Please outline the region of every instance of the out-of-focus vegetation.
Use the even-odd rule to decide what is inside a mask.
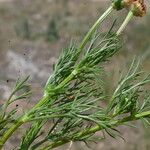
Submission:
[[[28,108],[33,103],[35,103],[37,97],[41,96],[40,90],[42,82],[43,86],[49,74],[61,50],[61,47],[65,47],[68,42],[72,40],[79,41],[92,23],[104,10],[105,7],[109,1],[87,0],[38,0],[34,1],[28,0],[10,0],[6,1],[0,2],[0,70],[0,84],[4,86],[0,86],[0,103],[6,99],[11,90],[11,86],[18,76],[26,75],[30,74],[32,78],[34,98],[33,98],[30,103],[19,102],[20,111],[24,111],[24,107]],[[120,70],[124,69],[130,64],[124,64],[135,55],[141,56],[143,60],[143,67],[145,71],[149,71],[150,69],[150,12],[148,11],[146,16],[141,19],[136,19],[130,23],[126,30],[126,37],[123,39],[126,46],[123,46],[122,52],[112,58],[112,60],[106,64],[106,70],[108,70],[112,73],[103,78],[108,82],[105,86],[108,92],[108,97],[118,78]],[[95,145],[94,150],[102,149],[107,150],[127,150],[148,150],[150,146],[149,144],[150,136],[149,129],[135,129],[132,131],[126,128],[120,128],[124,134],[126,141],[110,139],[99,144],[100,145]],[[11,149],[20,138],[17,134],[7,145],[6,149]],[[110,23],[111,18],[108,18],[108,22],[104,24],[101,30],[103,32]],[[76,145],[73,145],[73,149],[80,150],[81,146],[77,143]],[[121,22],[122,20],[117,18],[117,22]],[[137,126],[142,126],[141,124],[137,124]],[[117,146],[121,144],[121,146]]]

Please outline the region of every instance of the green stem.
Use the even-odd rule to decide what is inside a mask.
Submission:
[[[0,149],[2,148],[4,144],[7,140],[13,133],[16,129],[20,127],[23,123],[28,122],[29,118],[28,120],[28,115],[26,114],[21,117],[20,118],[17,122],[18,123],[16,123],[6,132],[2,138],[2,140],[0,140]],[[73,77],[78,73],[77,70],[74,70],[69,76],[54,89],[54,91],[63,87],[71,80],[72,80]],[[49,100],[50,96],[46,96],[42,98],[30,111],[33,111],[37,108],[44,104],[45,104],[46,101]]]
[[[56,90],[58,90],[62,88],[70,82],[78,73],[79,72],[78,67],[76,67],[69,76],[60,83],[55,89]]]
[[[113,5],[111,5],[101,16],[94,24],[87,33],[80,44],[77,50],[79,55],[80,53],[83,49],[89,40],[92,35],[96,30],[98,27],[106,18],[112,11],[113,9]],[[60,84],[58,87],[59,88],[65,85],[67,81],[70,81],[74,76],[75,75],[71,74],[61,83]],[[49,77],[46,83],[46,87],[47,86],[50,80],[50,77]]]
[[[70,117],[66,114],[62,115],[64,114],[60,115],[62,114],[59,115],[53,115],[47,116],[37,117],[32,119],[28,119],[28,117],[25,121],[25,122],[38,121],[39,120],[50,119],[54,119],[59,118],[57,119],[65,117]]]
[[[94,24],[89,31],[85,36],[80,45],[78,48],[78,52],[80,53],[81,51],[85,46],[94,32],[95,32],[98,27],[104,20],[112,11],[113,10],[113,6],[111,5],[102,15]],[[76,69],[74,69],[72,73],[63,81],[55,88],[55,90],[59,89],[63,87],[75,77],[78,73],[78,67],[77,65]]]
[[[49,100],[49,96],[45,96],[40,100],[39,101],[32,109],[32,111],[37,108],[41,106],[48,100]]]
[[[98,27],[104,20],[112,11],[113,10],[113,6],[111,5],[102,15],[94,24],[89,31],[85,36],[80,45],[79,46],[77,51],[80,53],[81,51],[85,46],[94,32],[95,32]],[[78,66],[77,66],[68,77],[61,82],[56,88],[53,89],[56,90],[57,90],[62,88],[74,78],[78,73]],[[40,106],[41,105],[45,102],[47,98],[43,99],[43,100],[38,102],[36,105],[36,107]]]
[[[77,133],[72,136],[72,139],[60,140],[56,142],[54,142],[44,147],[39,149],[40,150],[47,150],[55,148],[70,142],[71,141],[77,141],[74,139],[79,139],[83,137],[87,136],[91,134],[93,134],[104,129],[106,129],[102,126],[96,125],[96,126],[89,128],[83,131]],[[145,111],[147,112],[144,112],[137,114],[134,116],[132,116],[126,117],[120,120],[115,120],[110,123],[111,126],[114,127],[118,126],[130,121],[134,121],[139,119],[143,117],[150,117],[150,111]]]
[[[132,18],[134,16],[132,11],[129,11],[129,12],[127,16],[122,24],[116,33],[117,37],[118,35],[119,37],[124,30],[127,25]],[[116,94],[119,88],[117,88],[114,93],[112,97],[111,98],[110,102],[109,102],[108,113],[110,111],[109,108],[110,109],[112,105],[115,98],[115,94]]]
[[[120,27],[116,33],[118,37],[119,36],[125,28],[133,16],[133,12],[131,11],[129,11],[129,12],[123,23]]]
[[[11,126],[11,128],[9,128],[0,140],[0,150],[1,150],[5,143],[14,132],[16,129],[17,129],[23,124],[27,122],[28,122],[28,118],[27,114],[25,114],[19,118],[14,125]],[[32,108],[32,110],[38,107],[39,104],[40,105],[47,99],[45,98],[44,98],[40,100],[38,105],[36,105]]]
[[[150,111],[146,111],[141,113],[140,113],[134,116],[136,116],[136,118],[146,117],[150,117]]]
[[[13,132],[25,122],[22,121],[22,117],[19,119],[18,119],[17,123],[13,125],[12,126],[9,130],[8,128],[8,130],[0,140],[0,148],[1,150],[4,144],[13,133]]]
[[[96,30],[97,28],[104,20],[112,11],[113,10],[113,6],[111,5],[103,14],[94,24],[84,38],[81,43],[78,49],[78,51],[81,51],[82,50],[89,40],[91,36]]]

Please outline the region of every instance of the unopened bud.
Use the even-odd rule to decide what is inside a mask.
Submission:
[[[131,5],[133,0],[123,0],[122,3],[122,4],[125,8],[129,8]]]
[[[132,6],[131,10],[132,9],[134,16],[142,17],[143,16],[146,14],[146,5],[144,4],[144,0],[133,0]]]
[[[146,13],[146,5],[144,4],[144,0],[112,0],[112,2],[114,9],[119,10],[123,9],[124,8],[125,8],[132,11],[134,16],[138,16],[141,17],[145,15]]]
[[[123,9],[124,8],[129,8],[131,5],[133,1],[134,0],[114,0],[112,1],[114,9],[119,10]]]
[[[123,4],[123,0],[112,0],[113,8],[117,10],[120,10],[124,8]]]

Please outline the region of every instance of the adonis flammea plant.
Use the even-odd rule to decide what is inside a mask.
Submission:
[[[27,99],[31,93],[30,91],[22,92],[27,85],[28,77],[22,80],[18,80],[10,96],[0,109],[0,149],[2,149],[6,142],[19,127],[28,122],[31,122],[31,126],[25,132],[17,149],[20,150],[47,150],[55,148],[70,142],[82,141],[86,143],[89,141],[95,141],[95,133],[103,131],[107,133],[113,137],[118,136],[117,126],[126,124],[131,121],[140,120],[149,124],[148,119],[150,116],[150,96],[147,91],[143,90],[145,85],[150,83],[150,76],[148,75],[141,79],[143,72],[139,70],[139,62],[135,60],[131,63],[131,66],[125,75],[121,77],[106,107],[101,106],[101,101],[107,98],[104,91],[103,85],[101,82],[101,75],[103,71],[103,67],[102,63],[111,60],[109,59],[119,51],[122,45],[120,36],[127,25],[133,16],[143,17],[146,13],[146,7],[143,0],[112,0],[110,6],[98,19],[90,29],[78,46],[71,44],[68,48],[64,49],[54,67],[53,72],[45,84],[43,96],[30,110],[28,110],[19,116],[16,115],[17,109],[13,109],[12,111],[8,111],[8,106],[16,101],[23,99]],[[117,31],[113,31],[114,22],[113,24],[105,35],[97,32],[96,31],[107,16],[111,14],[113,10],[119,11],[124,8],[128,10],[128,14],[121,26]],[[50,126],[46,130],[46,134],[39,138],[46,123]]]

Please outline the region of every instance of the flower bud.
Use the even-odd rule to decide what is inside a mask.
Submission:
[[[117,10],[121,10],[121,9],[125,8],[132,11],[134,16],[137,16],[141,17],[145,15],[146,13],[146,5],[144,4],[144,0],[112,0],[113,8]]]
[[[112,1],[114,9],[119,10],[123,9],[124,8],[129,8],[131,5],[133,0],[114,0]]]
[[[132,4],[131,9],[135,17],[136,16],[141,17],[145,15],[146,13],[146,5],[144,4],[144,0],[133,0]]]
[[[112,0],[113,8],[117,10],[120,10],[124,8],[123,3],[122,4],[123,0]]]
[[[129,8],[131,5],[133,0],[123,0],[122,3],[122,4],[125,8]]]

